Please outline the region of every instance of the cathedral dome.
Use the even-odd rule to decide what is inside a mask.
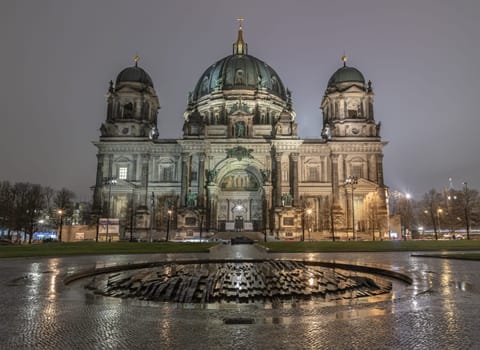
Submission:
[[[193,92],[193,98],[198,99],[215,91],[236,90],[251,90],[264,89],[286,101],[287,95],[285,87],[278,74],[267,64],[263,61],[247,53],[247,45],[243,40],[243,36],[242,29],[240,28],[237,41],[233,45],[233,54],[225,57],[221,59],[209,67],[201,76]]]
[[[151,78],[148,73],[137,65],[137,58],[134,65],[136,66],[129,67],[122,70],[118,75],[116,79],[116,86],[120,83],[128,83],[126,82],[140,83],[144,84],[153,88],[153,83]]]
[[[340,83],[351,82],[359,82],[363,84],[365,83],[365,79],[362,73],[357,69],[353,67],[346,66],[346,60],[347,60],[346,56],[342,56],[342,61],[344,62],[344,66],[338,69],[331,77],[328,82],[328,86],[333,86]]]

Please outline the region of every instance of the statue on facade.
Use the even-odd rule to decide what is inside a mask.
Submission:
[[[239,138],[245,137],[246,132],[245,123],[243,122],[237,122],[235,125],[235,136]]]
[[[261,173],[263,180],[264,183],[268,182],[270,178],[270,169],[263,169],[262,168]]]
[[[208,181],[209,183],[213,183],[215,180],[216,175],[217,177],[217,173],[216,169],[211,169],[213,170],[209,170],[207,174]]]
[[[195,193],[191,193],[191,192],[187,194],[186,203],[189,208],[195,207],[196,200],[197,198],[197,194]]]
[[[291,194],[289,193],[284,193],[282,196],[282,206],[292,206],[293,198]]]
[[[292,136],[296,136],[297,134],[297,124],[296,122],[292,122],[291,127],[291,132]]]
[[[276,122],[278,123],[275,126],[275,133],[276,137],[277,135],[281,135],[282,133],[282,126],[280,122]]]

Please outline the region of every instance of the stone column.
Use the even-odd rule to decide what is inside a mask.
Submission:
[[[132,172],[130,176],[130,180],[132,181],[136,181],[137,179],[137,171],[138,155],[134,155],[133,157],[132,164]]]
[[[377,181],[378,185],[382,187],[384,186],[383,171],[383,154],[377,154],[376,157],[376,165],[377,177]]]
[[[377,179],[376,172],[376,158],[374,154],[372,154],[368,156],[368,178],[371,182],[372,181],[376,182],[376,177]]]
[[[205,185],[205,155],[206,154],[203,153],[199,154],[199,161],[198,178],[197,176],[198,184],[198,195],[197,206],[202,208],[204,207]]]
[[[148,195],[149,175],[149,158],[150,158],[149,154],[142,154],[142,184],[144,187],[145,193],[144,191],[143,205],[148,208],[149,206],[148,199]]]
[[[271,219],[272,213],[272,187],[270,182],[269,182],[264,185],[263,190],[264,188],[264,212],[262,213],[262,218],[265,225],[265,229],[270,232],[272,225]],[[264,218],[263,216],[264,214],[265,216]]]
[[[96,181],[96,185],[94,191],[94,207],[96,210],[100,210],[101,206],[101,192],[103,185],[103,180],[104,176],[103,171],[104,155],[102,154],[97,154],[97,166]]]
[[[336,202],[338,202],[339,198],[339,192],[338,179],[339,181],[338,174],[338,161],[339,155],[335,154],[331,154],[330,159],[331,157],[332,184],[332,188],[333,196]]]
[[[207,204],[207,220],[208,218],[207,228],[210,230],[216,230],[217,228],[217,205],[218,189],[216,185],[208,185],[207,189],[208,193],[207,192],[208,197]]]
[[[189,157],[188,153],[182,153],[181,158],[182,156],[182,170],[181,177],[182,175],[181,185],[181,190],[180,205],[181,207],[185,207],[186,203],[186,193],[187,195],[189,181],[188,180],[188,163]]]
[[[276,171],[275,178],[275,206],[277,207],[281,207],[282,203],[282,165],[281,163],[282,153],[276,153],[275,156],[275,167]]]
[[[297,153],[290,153],[290,158],[292,162],[292,168],[291,166],[292,172],[292,184],[293,198],[294,202],[293,205],[296,206],[300,206],[300,201],[298,181],[298,158],[299,154]]]

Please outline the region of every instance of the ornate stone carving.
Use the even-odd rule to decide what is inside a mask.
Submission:
[[[253,152],[253,149],[247,149],[241,146],[238,146],[227,150],[227,158],[235,158],[240,161],[244,158],[251,159],[255,158],[250,154]]]
[[[250,109],[247,104],[243,102],[240,99],[240,101],[233,104],[229,112],[229,114],[232,114],[237,111],[242,111],[249,114],[251,113]]]

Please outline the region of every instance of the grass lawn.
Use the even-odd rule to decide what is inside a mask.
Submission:
[[[408,251],[449,251],[480,250],[480,240],[463,240],[415,241],[411,240],[409,241],[343,241],[333,242],[329,241],[309,242],[270,242],[266,244],[270,252],[363,252]]]
[[[217,243],[196,243],[160,242],[156,243],[142,242],[131,243],[127,242],[98,243],[92,242],[79,242],[77,243],[53,243],[13,245],[0,245],[0,258],[19,257],[58,256],[104,254],[135,254],[158,253],[186,253],[205,252]],[[333,242],[329,241],[307,242],[270,242],[266,244],[270,252],[376,252],[399,251],[413,251],[417,252],[428,251],[457,251],[480,250],[480,240],[444,240],[440,241],[345,241]],[[471,254],[472,256],[480,254]]]
[[[78,242],[74,243],[53,243],[33,244],[11,245],[0,245],[0,258],[17,257],[60,256],[81,255],[104,254],[134,254],[157,253],[177,253],[208,252],[209,248],[215,245],[215,243],[179,243],[175,242],[161,243],[137,242],[132,243],[128,242],[114,242],[110,243],[100,242]]]

